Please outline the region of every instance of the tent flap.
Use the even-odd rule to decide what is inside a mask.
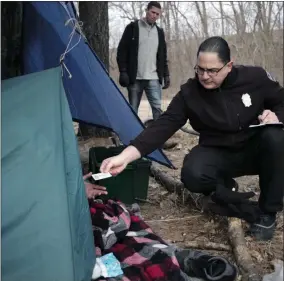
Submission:
[[[2,281],[24,280],[35,281],[67,280],[72,281],[90,281],[95,261],[95,253],[90,215],[82,175],[79,153],[71,116],[61,77],[61,68],[57,67],[52,69],[2,81],[2,133],[1,138],[2,148],[1,159],[2,185],[1,204],[2,215],[1,228],[2,233],[1,250]]]

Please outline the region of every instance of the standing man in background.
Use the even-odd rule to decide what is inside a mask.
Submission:
[[[129,103],[137,113],[144,89],[152,110],[154,121],[158,118],[162,112],[161,107],[161,94],[162,90],[161,85],[164,83],[163,89],[167,89],[170,85],[170,80],[167,59],[167,49],[163,30],[156,25],[156,22],[161,14],[161,4],[155,1],[152,1],[148,3],[146,11],[146,17],[135,21],[127,25],[118,46],[117,55],[117,61],[120,73],[119,82],[122,87],[127,87],[128,91]]]

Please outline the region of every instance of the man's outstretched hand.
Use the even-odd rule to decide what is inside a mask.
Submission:
[[[105,187],[90,183],[86,181],[86,180],[92,176],[92,172],[89,173],[83,176],[83,180],[84,180],[86,194],[88,199],[93,199],[98,196],[103,195],[107,195],[108,193]]]

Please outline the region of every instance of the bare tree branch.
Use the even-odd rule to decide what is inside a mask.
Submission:
[[[275,16],[274,17],[274,21],[271,27],[271,30],[275,30],[274,29],[278,20],[278,19],[282,18],[280,16],[282,12],[283,15],[284,4],[282,1],[282,6],[281,4],[281,3],[277,3],[277,10],[278,10]],[[278,5],[278,4],[281,5],[279,8]],[[282,26],[283,28],[283,24],[282,22]]]
[[[196,39],[198,39],[197,33],[195,31],[192,26],[189,22],[188,19],[180,10],[176,5],[176,2],[173,2],[173,4],[176,10],[179,14],[185,21],[187,25],[187,26],[190,30]]]
[[[202,12],[199,6],[199,3],[198,2],[194,2],[198,13],[200,18],[203,30],[204,35],[205,37],[209,37],[208,29],[207,16],[205,2],[201,2],[202,8]]]

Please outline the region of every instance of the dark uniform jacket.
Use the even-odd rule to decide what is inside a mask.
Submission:
[[[272,111],[277,115],[280,122],[284,122],[284,88],[279,85],[263,68],[251,66],[234,66],[232,70],[218,89],[210,90],[205,89],[199,82],[197,78],[190,79],[183,85],[178,93],[173,99],[165,112],[161,115],[159,119],[141,133],[131,144],[137,148],[143,156],[148,154],[160,146],[189,120],[193,129],[200,133],[199,144],[205,146],[235,148],[242,148],[246,142],[255,135],[258,129],[249,128],[250,125],[259,124],[258,117],[266,108]]]

